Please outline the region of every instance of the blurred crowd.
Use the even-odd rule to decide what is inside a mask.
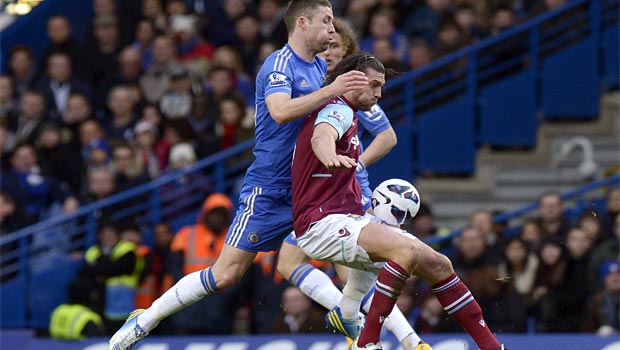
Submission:
[[[254,76],[264,59],[287,41],[283,16],[286,4],[283,0],[218,0],[93,0],[94,15],[87,33],[73,33],[69,18],[58,14],[47,19],[48,46],[38,56],[27,44],[11,47],[0,81],[0,233],[5,234],[62,212],[71,212],[79,207],[149,181],[253,137]],[[457,271],[476,295],[490,324],[499,332],[524,332],[532,327],[539,332],[584,331],[606,334],[618,331],[618,294],[620,290],[618,208],[618,189],[610,190],[605,213],[583,212],[571,222],[564,216],[558,194],[541,195],[539,218],[524,223],[518,235],[506,237],[492,221],[492,212],[482,210],[472,213],[470,223],[457,240],[437,247],[450,250]],[[209,266],[220,252],[230,216],[231,200],[216,192],[208,197],[195,224],[176,232],[165,222],[154,228],[154,245],[142,244],[140,228],[128,223],[101,224],[97,245],[86,251],[84,267],[70,287],[71,302],[90,306],[103,318],[88,330],[98,334],[114,331],[135,306],[145,306],[187,272]],[[562,6],[567,0],[332,0],[334,13],[354,30],[362,49],[376,55],[387,66],[402,72],[423,67],[433,60],[474,42],[499,33],[542,12]],[[274,254],[260,254],[243,282],[172,317],[158,332],[171,334],[286,333],[323,332],[323,311],[275,273]],[[426,287],[412,280],[409,292],[402,295],[399,305],[421,333],[459,331],[444,314]],[[430,207],[424,207],[409,228],[423,239],[440,235],[446,230],[436,228]],[[107,283],[116,275],[132,287],[136,298],[123,304]],[[331,274],[331,265],[317,264]]]
[[[254,77],[256,70],[267,56],[286,42],[286,30],[283,19],[286,3],[282,0],[135,0],[131,1],[93,0],[94,15],[87,33],[74,33],[68,18],[59,14],[46,19],[49,44],[37,57],[34,50],[26,45],[11,47],[0,80],[0,145],[2,177],[0,189],[4,198],[19,205],[13,219],[1,229],[8,232],[61,212],[71,212],[79,206],[153,179],[253,136]],[[388,66],[402,72],[422,67],[437,58],[483,38],[494,35],[543,11],[562,6],[566,0],[379,0],[348,1],[334,0],[334,13],[353,29],[363,50],[373,53]]]

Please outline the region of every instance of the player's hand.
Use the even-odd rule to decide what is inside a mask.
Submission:
[[[348,91],[354,90],[358,90],[363,88],[368,87],[368,80],[366,76],[363,72],[354,70],[343,74],[337,77],[329,86],[333,91],[333,97],[339,96],[343,94]]]
[[[357,164],[355,159],[342,155],[336,155],[332,158],[327,160],[324,165],[330,170],[341,170],[353,168],[356,168]]]

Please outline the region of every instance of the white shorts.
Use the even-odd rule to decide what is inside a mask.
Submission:
[[[331,214],[311,225],[309,229],[301,237],[297,238],[298,245],[307,255],[313,259],[332,262],[360,270],[378,272],[386,262],[373,262],[366,251],[358,245],[359,237],[362,229],[370,223],[380,223],[380,221],[372,215],[368,214],[362,216],[350,214]],[[407,232],[396,227],[385,225],[394,231],[407,236],[413,239],[418,239]]]

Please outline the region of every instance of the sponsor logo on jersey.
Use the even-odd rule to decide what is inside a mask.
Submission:
[[[286,75],[279,73],[274,72],[269,75],[269,82],[270,86],[279,86],[284,85],[286,84],[288,79],[287,79]]]

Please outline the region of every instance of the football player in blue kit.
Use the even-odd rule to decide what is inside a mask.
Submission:
[[[228,287],[239,281],[251,265],[257,252],[275,250],[292,230],[292,218],[291,165],[295,142],[305,116],[332,98],[340,95],[347,91],[362,89],[368,85],[367,77],[359,71],[352,71],[339,77],[336,81],[328,86],[322,87],[327,67],[325,60],[316,55],[327,49],[334,32],[332,7],[329,0],[294,0],[289,3],[285,16],[285,22],[289,35],[287,44],[269,56],[257,74],[256,83],[255,160],[246,173],[240,197],[239,208],[231,225],[221,254],[212,267],[186,275],[160,297],[147,309],[135,310],[120,329],[111,338],[109,348],[113,350],[129,350],[158,325],[160,321],[211,294]]]

